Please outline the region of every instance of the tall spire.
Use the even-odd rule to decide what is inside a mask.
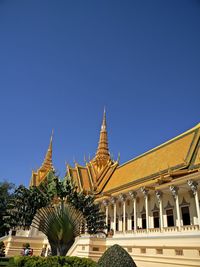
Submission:
[[[111,160],[108,145],[107,129],[106,126],[106,112],[104,107],[103,119],[101,127],[100,136],[97,151],[94,160],[96,160],[100,165],[104,165],[109,161]]]
[[[53,131],[52,129],[51,139],[50,137],[50,142],[45,158],[42,165],[42,168],[49,169],[53,169],[52,156],[52,147],[53,135]]]

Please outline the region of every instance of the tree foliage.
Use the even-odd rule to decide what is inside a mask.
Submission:
[[[60,203],[56,204],[51,207],[45,207],[38,210],[33,220],[32,225],[34,227],[45,234],[47,237],[51,247],[52,255],[56,255],[65,256],[67,252],[73,243],[75,238],[80,234],[81,223],[83,219],[83,214],[79,210],[75,209],[72,205],[67,202],[61,201]]]
[[[5,257],[5,247],[4,242],[0,241],[0,257]]]
[[[98,263],[100,267],[120,267],[124,266],[129,267],[136,267],[136,265],[131,257],[126,250],[125,250],[120,246],[116,244],[107,249],[99,260]]]
[[[18,267],[67,267],[96,267],[99,265],[91,259],[78,257],[73,257],[65,256],[67,257],[58,256],[42,257],[36,256],[28,257],[16,256],[12,258],[11,257],[9,262],[9,266]]]
[[[7,232],[8,234],[9,228],[7,224],[6,226],[6,222],[4,218],[7,214],[7,208],[9,201],[10,203],[10,199],[12,196],[12,191],[14,188],[14,184],[10,183],[5,181],[0,183],[0,237],[4,236]]]
[[[36,187],[32,187],[28,189],[22,185],[20,185],[14,192],[7,206],[8,214],[6,217],[7,227],[9,227],[12,229],[16,229],[20,228],[26,230],[24,229],[29,229],[35,214],[38,209],[47,205],[50,203],[50,200],[47,194],[46,196],[40,189]]]
[[[53,172],[49,172],[45,180],[41,183],[39,187],[32,187],[28,189],[21,185],[16,189],[8,206],[7,227],[14,229],[20,228],[25,229],[29,228],[36,213],[38,209],[48,206],[57,201],[67,200],[76,209],[80,211],[83,215],[86,221],[87,226],[87,230],[89,234],[95,234],[102,231],[106,228],[105,223],[105,217],[104,213],[100,211],[100,209],[98,205],[94,203],[94,195],[87,195],[82,192],[78,192],[77,188],[71,179],[67,176],[62,180]]]

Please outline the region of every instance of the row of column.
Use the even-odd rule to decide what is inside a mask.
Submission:
[[[125,228],[126,208],[126,195],[124,194],[120,194],[118,198],[117,197],[111,197],[110,201],[113,205],[113,220],[114,228],[113,230],[115,234],[116,230],[116,224],[117,210],[117,206],[116,204],[118,199],[123,202],[123,227],[122,231],[125,232]],[[189,180],[188,183],[189,186],[195,199],[195,204],[198,221],[198,225],[200,226],[200,217],[199,200],[197,188],[198,183],[195,181]],[[179,229],[181,225],[181,217],[179,205],[179,197],[178,192],[179,188],[176,186],[170,186],[169,188],[174,198],[175,202],[177,218],[177,225]],[[164,224],[163,223],[163,197],[162,199],[163,193],[160,191],[155,191],[156,196],[159,204],[160,228],[163,229]],[[140,189],[143,194],[145,202],[146,220],[146,225],[147,231],[149,228],[149,219],[148,196],[149,190],[144,187],[140,188]],[[133,201],[134,223],[134,231],[138,230],[137,229],[137,203],[136,199],[137,193],[138,192],[132,191],[128,193],[131,198]],[[108,207],[109,201],[104,199],[103,203],[106,208],[106,223],[108,226]]]

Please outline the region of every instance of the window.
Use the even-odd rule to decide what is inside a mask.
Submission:
[[[141,253],[145,254],[146,252],[146,248],[141,248]]]
[[[187,206],[183,207],[181,207],[182,216],[183,224],[184,225],[190,225],[190,216],[189,207]]]
[[[119,219],[120,218],[116,217],[116,231],[119,231]]]
[[[156,249],[156,254],[163,254],[163,249]]]
[[[142,216],[142,229],[146,229],[146,213],[143,213]]]
[[[159,228],[160,226],[159,212],[158,211],[154,211],[153,213],[154,227],[155,228]]]
[[[108,233],[110,231],[111,227],[111,220],[112,219],[108,218]]]
[[[173,213],[173,209],[170,209],[166,210],[167,219],[167,223],[168,227],[170,227],[174,226],[174,220]]]
[[[131,216],[131,229],[134,230],[134,216]]]
[[[127,251],[131,253],[132,252],[132,248],[130,246],[129,248],[128,246]]]
[[[183,250],[181,249],[176,249],[175,251],[175,255],[182,256],[183,254]]]
[[[126,215],[125,220],[125,230],[129,229],[128,228],[128,217]]]

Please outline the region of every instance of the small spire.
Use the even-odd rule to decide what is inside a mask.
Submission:
[[[106,111],[104,106],[103,119],[101,127],[100,136],[97,150],[96,155],[94,159],[94,160],[99,161],[100,164],[103,165],[107,162],[111,160],[110,154],[108,146],[107,128],[106,127]]]
[[[50,169],[53,169],[52,156],[52,149],[53,135],[53,131],[52,129],[51,139],[50,137],[50,142],[45,158],[43,162],[42,167]]]
[[[104,106],[103,119],[102,126],[101,127],[101,131],[106,131],[106,110]]]

